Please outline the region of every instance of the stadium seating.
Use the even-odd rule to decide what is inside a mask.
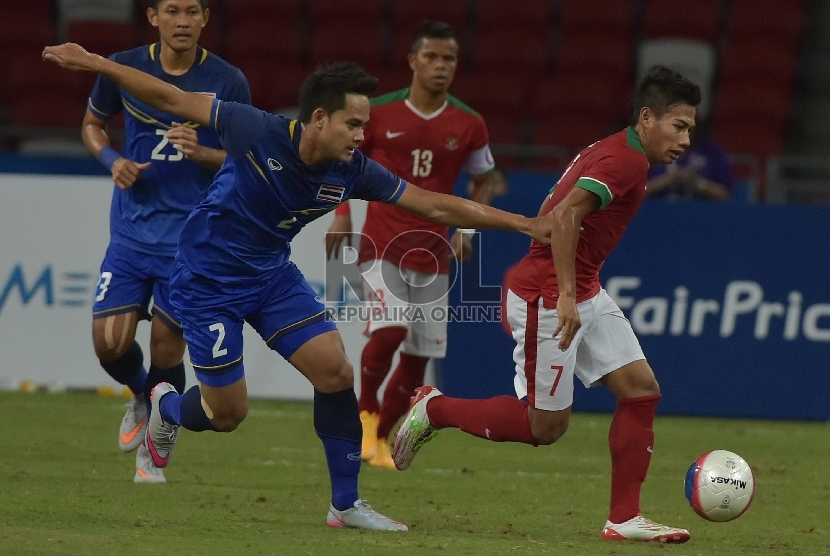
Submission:
[[[50,0],[34,0],[30,3],[11,2],[3,6],[0,15],[0,76],[0,103],[10,101],[9,93],[13,92],[15,80],[28,77],[29,69],[18,63],[21,59],[38,66],[45,66],[44,62],[39,58],[44,46],[57,43],[57,28]],[[36,68],[32,71],[37,72],[40,68]]]
[[[563,35],[576,35],[582,33],[593,34],[604,34],[622,37],[628,40],[632,40],[635,32],[635,24],[636,2],[632,0],[593,0],[589,2],[582,0],[562,0],[559,16],[560,29]]]
[[[264,2],[260,0],[229,0],[222,3],[221,8],[222,19],[229,24],[234,24],[244,20],[259,19],[271,21],[275,24],[272,33],[278,32],[282,25],[288,22],[296,22],[301,17],[302,9],[302,0],[269,0]]]
[[[617,130],[612,127],[607,118],[589,112],[583,113],[577,113],[567,109],[557,108],[538,119],[533,142],[537,145],[551,145],[565,148],[565,158],[570,158],[583,148]],[[540,169],[552,169],[561,171],[568,160],[558,160],[540,159],[534,163],[534,167]]]
[[[624,34],[611,34],[599,31],[593,32],[584,31],[565,34],[561,37],[556,52],[555,68],[557,73],[578,73],[589,70],[598,74],[604,74],[606,79],[620,86],[630,83],[634,79],[633,68],[634,49],[632,39]]]
[[[341,22],[345,21],[372,24],[376,26],[382,25],[384,21],[386,5],[384,0],[363,0],[348,2],[340,0],[315,0],[307,3],[308,9],[309,24],[313,31],[315,25],[322,22],[335,20]]]
[[[106,57],[118,51],[130,50],[141,44],[136,26],[131,22],[103,20],[73,20],[66,26],[66,41],[79,43],[88,50]]]
[[[552,4],[551,0],[523,0],[518,2],[514,0],[476,0],[473,5],[473,14],[476,25],[481,26],[490,26],[499,24],[536,26],[541,23],[547,27],[551,26],[553,15]]]
[[[387,36],[384,24],[384,4],[382,0],[364,0],[352,2],[343,2],[339,0],[318,0],[308,3],[308,26],[310,34],[309,59],[314,64],[337,60],[350,60],[358,63],[371,72],[375,73],[385,68],[387,57]],[[344,34],[344,27],[348,28],[348,39]]]
[[[784,43],[789,44],[788,48],[797,49],[802,36],[804,25],[804,0],[732,0],[729,6],[726,32],[729,39],[734,40],[743,36],[764,37],[779,44]]]
[[[605,118],[610,123],[619,116],[624,107],[624,103],[620,97],[620,93],[614,83],[603,79],[603,75],[585,71],[574,74],[564,73],[544,80],[534,85],[530,97],[530,106],[533,114],[541,116],[553,111],[589,112],[596,116]]]
[[[532,26],[519,24],[511,25],[507,24],[481,27],[477,30],[473,57],[475,70],[507,69],[515,75],[520,75],[527,78],[547,73],[550,69],[551,59],[550,33],[547,25],[542,23]]]
[[[458,73],[453,82],[450,89],[451,94],[486,117],[492,114],[507,114],[516,119],[523,119],[527,112],[527,88],[526,84],[517,79],[509,78],[509,71],[493,69],[494,70],[483,70],[472,73]]]
[[[715,135],[722,139],[725,147],[735,153],[743,153],[763,155],[779,154],[783,145],[783,140],[790,113],[790,88],[785,85],[772,83],[763,78],[747,79],[723,83],[718,87],[714,107]],[[741,124],[745,126],[742,133],[746,137],[740,140],[732,134],[731,129],[740,129]],[[780,136],[775,142],[764,137],[764,131],[768,134],[776,133]]]
[[[302,40],[302,30],[292,22],[280,26],[279,32],[275,32],[271,21],[262,19],[247,19],[233,23],[229,22],[227,27],[225,51],[227,60],[234,65],[258,63],[262,60],[268,60],[262,65],[269,65],[275,58],[285,64],[301,64],[303,59]],[[267,36],[269,40],[263,40],[262,36]]]
[[[528,0],[520,3],[510,0],[484,0],[475,3],[474,19],[475,23],[475,39],[472,45],[474,66],[476,70],[484,70],[509,68],[515,74],[522,74],[528,77],[543,74],[550,70],[552,25],[551,4],[548,0]]]
[[[385,51],[384,46],[385,36],[382,29],[374,22],[359,20],[352,21],[348,24],[349,34],[358,39],[354,40],[344,40],[343,35],[344,26],[342,20],[324,20],[317,23],[312,27],[309,48],[309,61],[313,64],[317,64],[340,60],[348,60],[358,63],[368,71],[375,72],[382,70],[385,66]]]
[[[713,45],[717,44],[722,18],[722,0],[696,0],[692,7],[687,0],[647,0],[644,10],[643,30],[645,38],[676,38],[702,41]]]
[[[405,60],[394,62],[388,68],[372,74],[379,79],[378,87],[376,91],[378,95],[401,89],[410,86],[412,79],[412,72]]]
[[[792,94],[797,72],[797,59],[804,27],[804,2],[800,0],[773,1],[769,0],[732,0],[727,13],[725,44],[721,55],[714,109],[714,134],[730,153],[742,155],[753,155],[761,158],[782,153],[791,110]]]
[[[719,78],[724,81],[762,76],[779,83],[792,85],[795,80],[798,60],[798,54],[796,50],[788,47],[788,41],[778,43],[774,38],[758,37],[743,35],[729,40],[721,54],[719,66]]]
[[[628,120],[627,105],[635,79],[650,63],[663,62],[696,80],[705,91],[700,113],[712,112],[714,129],[730,152],[781,153],[797,73],[799,50],[805,26],[806,0],[700,0],[691,6],[681,0],[486,0],[267,0],[215,0],[210,3],[211,17],[199,43],[242,69],[248,79],[256,105],[269,111],[296,105],[298,88],[315,64],[338,59],[353,59],[379,78],[378,94],[408,86],[412,75],[406,61],[413,33],[423,19],[439,19],[452,24],[460,45],[458,74],[450,92],[482,113],[488,123],[494,143],[532,140],[538,144],[561,144],[572,151],[613,131]],[[50,101],[52,93],[36,92],[43,80],[54,79],[13,60],[25,51],[32,62],[45,44],[69,39],[103,55],[157,40],[158,32],[146,20],[145,10],[153,0],[131,0],[133,21],[122,18],[124,0],[115,0],[91,20],[97,2],[90,0],[33,0],[4,5],[0,19],[0,56],[9,62],[0,67],[0,102],[6,103],[3,112],[16,122],[37,122],[52,113],[58,122],[78,124],[80,117],[68,106],[83,105],[94,78],[60,77],[69,101]],[[735,105],[739,95],[763,96],[767,101],[747,103],[763,111],[754,142],[732,130],[748,123],[746,111]],[[30,107],[39,93],[52,105],[39,115]],[[344,25],[360,40],[344,40]],[[748,84],[773,83],[753,91]],[[585,121],[577,122],[569,112],[576,112]]]

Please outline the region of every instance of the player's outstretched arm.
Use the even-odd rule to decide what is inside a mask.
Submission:
[[[87,52],[83,47],[74,43],[66,43],[58,46],[46,46],[42,55],[44,60],[54,62],[66,69],[99,73],[107,76],[124,88],[137,98],[155,108],[184,118],[202,125],[209,126],[213,100],[208,96],[189,93],[139,70],[122,65],[95,54]]]
[[[398,207],[437,223],[460,228],[478,228],[512,230],[525,234],[543,243],[550,244],[551,222],[549,217],[540,217],[530,218],[477,203],[473,201],[452,195],[438,193],[422,189],[409,182],[403,193],[396,203]]]
[[[557,304],[558,325],[554,332],[553,338],[561,334],[558,347],[564,351],[569,347],[576,333],[581,326],[581,320],[576,305],[576,255],[582,220],[589,214],[599,209],[600,201],[599,197],[593,193],[575,186],[554,208],[550,215],[555,238],[551,245],[552,255],[556,271],[559,293]]]

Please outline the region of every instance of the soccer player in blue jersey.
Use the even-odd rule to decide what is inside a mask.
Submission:
[[[352,62],[341,62],[317,69],[301,87],[299,119],[293,120],[244,105],[185,92],[137,70],[91,54],[73,43],[44,49],[44,58],[69,69],[102,72],[145,103],[217,130],[228,157],[210,189],[208,197],[193,210],[182,231],[169,297],[182,323],[198,384],[181,395],[166,382],[154,388],[147,442],[156,465],[166,466],[180,429],[230,432],[246,417],[248,402],[242,358],[242,325],[247,321],[271,347],[301,372],[314,386],[314,425],[326,455],[332,490],[327,525],[405,532],[406,526],[373,510],[358,494],[362,430],[353,383],[353,372],[340,336],[324,305],[289,258],[291,239],[308,223],[330,211],[350,197],[388,202],[436,222],[464,228],[492,228],[519,231],[541,241],[549,241],[550,221],[510,213],[450,195],[423,190],[395,176],[357,150],[370,114],[369,96],[378,81]]]
[[[89,151],[110,169],[115,183],[110,214],[110,242],[102,266],[93,309],[93,344],[103,369],[116,381],[129,387],[133,394],[119,431],[119,445],[124,452],[137,449],[135,482],[166,482],[162,469],[154,466],[147,447],[142,445],[148,420],[149,394],[159,381],[171,382],[179,392],[185,390],[184,352],[186,343],[168,300],[168,283],[174,261],[179,233],[189,212],[206,196],[208,187],[226,157],[216,131],[151,107],[124,90],[109,78],[100,75],[92,91],[82,126],[82,137]],[[197,92],[208,97],[250,103],[249,87],[241,71],[197,45],[199,36],[209,17],[206,0],[155,0],[147,10],[148,21],[159,29],[160,42],[112,55],[114,61],[142,70],[184,90]],[[153,300],[151,328],[149,373],[144,367],[143,352],[134,338],[138,321],[151,316],[148,310],[151,295]],[[124,146],[120,154],[112,146],[106,129],[111,119],[123,110],[126,132]]]

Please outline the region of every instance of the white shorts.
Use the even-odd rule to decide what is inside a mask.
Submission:
[[[588,388],[604,376],[634,361],[646,359],[629,321],[605,290],[601,289],[597,296],[576,305],[582,324],[568,349],[563,352],[558,346],[561,335],[554,338],[553,333],[558,324],[557,310],[544,308],[541,297],[536,304],[528,303],[512,291],[507,292],[507,316],[516,345],[514,352],[515,371],[514,386],[519,399],[527,396],[529,404],[535,408],[552,411],[562,410],[571,406],[573,401],[574,375]]]
[[[406,326],[408,331],[400,350],[409,355],[431,358],[442,358],[446,356],[447,326],[446,318],[448,301],[449,275],[425,273],[399,267],[392,263],[384,260],[374,260],[360,265],[365,300],[371,309],[365,333],[369,335],[379,329],[392,326]],[[441,315],[440,321],[433,318],[434,312]]]

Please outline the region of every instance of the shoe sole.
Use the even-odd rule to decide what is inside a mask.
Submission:
[[[690,540],[690,534],[676,533],[660,535],[647,539],[630,539],[613,530],[603,532],[603,540],[610,541],[621,541],[644,542],[666,544],[679,544],[684,543]]]
[[[137,469],[134,478],[134,483],[141,484],[163,484],[167,482],[165,477],[158,478],[154,478],[142,471]]]

